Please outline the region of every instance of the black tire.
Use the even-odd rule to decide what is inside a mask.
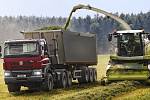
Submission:
[[[42,84],[38,85],[34,84],[34,85],[28,87],[28,90],[31,92],[40,91],[41,88],[39,88],[41,85]]]
[[[106,86],[106,84],[105,80],[101,80],[101,85]]]
[[[84,82],[87,83],[89,82],[89,74],[90,74],[88,69],[87,67],[84,78]]]
[[[31,92],[37,91],[38,89],[34,87],[28,87],[28,90]]]
[[[81,83],[88,83],[89,81],[89,71],[87,67],[83,69],[82,68],[81,77],[82,78],[78,78],[78,82]]]
[[[68,78],[67,76],[67,86],[70,87],[72,86],[72,75],[70,71],[68,71],[67,74]]]
[[[20,86],[16,84],[8,84],[7,87],[8,87],[8,91],[11,92],[20,92],[21,86]]]
[[[45,78],[44,82],[42,86],[42,88],[44,91],[48,91],[52,90],[54,86],[54,82],[53,77],[49,72]]]
[[[60,76],[60,80],[57,81],[57,84],[59,88],[66,88],[67,86],[67,76],[65,72],[61,72]]]
[[[90,67],[89,72],[89,82],[93,83],[92,82],[95,80],[93,78],[94,74],[93,76],[93,71]]]
[[[97,70],[95,69],[93,69],[93,81],[96,82],[97,80]]]
[[[80,84],[84,83],[82,76],[80,77],[82,78],[78,78],[78,83]]]
[[[106,77],[103,77],[101,80],[101,85],[105,86],[109,84],[109,82]]]

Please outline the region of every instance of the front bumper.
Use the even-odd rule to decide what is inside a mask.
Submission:
[[[5,75],[4,73],[5,77],[4,75],[5,84],[13,83],[24,84],[26,84],[39,83],[43,82],[43,78],[44,79],[42,74],[40,75],[36,75],[32,74],[36,71],[32,70],[28,70],[30,71],[9,71],[10,74],[8,74],[8,71],[5,71]]]
[[[5,80],[5,84],[14,83],[22,84],[26,84],[30,83],[28,84],[33,83],[38,83],[36,82],[40,83],[44,80],[43,79],[42,77],[28,77],[24,78],[10,77],[5,77],[4,80]]]

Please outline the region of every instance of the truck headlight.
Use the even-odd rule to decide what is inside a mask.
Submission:
[[[7,77],[11,76],[11,72],[9,71],[5,71],[4,74],[5,77]]]
[[[42,75],[42,70],[33,70],[33,75],[37,76]]]

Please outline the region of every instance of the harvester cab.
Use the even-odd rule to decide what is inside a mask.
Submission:
[[[111,43],[112,39],[113,38],[117,38],[115,39],[116,41],[115,40],[116,45],[116,55],[119,56],[128,57],[139,56],[143,56],[144,52],[145,39],[149,36],[147,32],[146,34],[143,30],[126,30],[124,31],[117,31],[112,33],[108,35],[108,41],[110,41]]]
[[[112,42],[116,44],[114,49],[115,53],[110,56],[110,60],[107,66],[106,71],[106,75],[102,81],[103,84],[107,82],[125,80],[135,80],[144,81],[148,80],[150,75],[148,67],[148,59],[145,59],[146,52],[145,48],[150,39],[150,35],[149,33],[145,33],[144,30],[124,30],[120,31],[117,31],[109,34],[108,37],[108,41]]]

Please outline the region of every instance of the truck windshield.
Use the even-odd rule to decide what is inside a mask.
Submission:
[[[118,52],[119,50],[118,55],[121,56],[142,56],[143,55],[143,51],[142,47],[143,45],[141,40],[141,36],[139,35],[129,34],[125,33],[127,34],[123,34],[119,36],[118,41],[118,50],[119,48]]]
[[[38,46],[36,42],[29,42],[25,43],[6,43],[5,45],[4,52],[4,56],[12,56],[19,55],[17,56],[21,55],[19,56],[24,55],[37,55],[39,53],[38,50]]]

